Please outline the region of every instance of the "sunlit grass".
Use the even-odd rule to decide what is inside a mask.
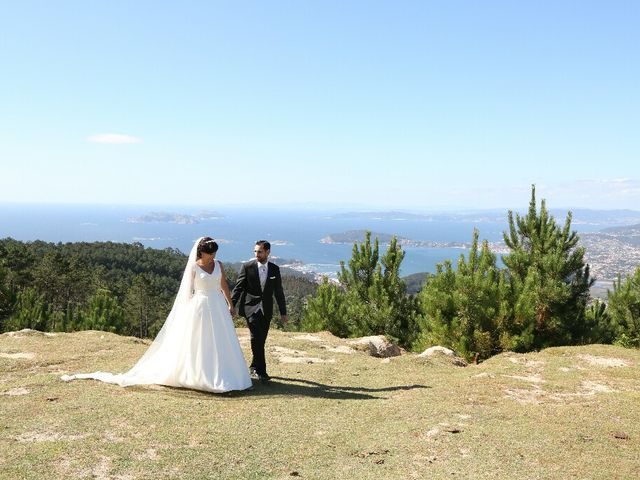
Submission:
[[[445,357],[422,359],[410,353],[387,362],[358,351],[351,354],[332,351],[326,347],[346,346],[346,342],[325,333],[315,335],[319,342],[294,333],[271,332],[268,342],[270,374],[275,378],[269,385],[256,384],[252,391],[218,395],[163,387],[119,387],[94,381],[61,382],[60,374],[101,370],[118,372],[128,369],[147,347],[134,339],[96,331],[48,336],[38,333],[0,336],[0,478],[296,478],[492,478],[636,478],[640,476],[640,352],[599,345],[550,349],[526,355],[502,354],[476,366],[456,367]],[[288,350],[288,357],[321,359],[326,363],[280,363],[274,345]],[[238,330],[245,353],[249,354],[245,328]],[[614,367],[595,359],[611,359],[628,365]]]

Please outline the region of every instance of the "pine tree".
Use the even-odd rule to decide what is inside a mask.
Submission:
[[[127,333],[143,338],[149,337],[150,326],[153,318],[153,294],[150,283],[146,276],[142,274],[139,274],[134,277],[133,282],[126,295],[124,305],[126,316],[129,320],[130,327],[134,327],[135,330]]]
[[[613,291],[608,291],[608,303],[607,307],[608,319],[606,330],[611,340],[626,347],[631,347],[640,348],[640,267],[638,267],[632,276],[627,278],[623,281],[620,277],[614,282]]]
[[[119,305],[116,298],[112,295],[110,291],[103,289],[99,289],[90,300],[87,311],[85,312],[83,329],[100,330],[109,331],[115,333],[123,333],[124,323],[124,311]]]
[[[490,251],[488,243],[484,240],[480,249],[478,247],[479,231],[474,229],[472,244],[466,260],[463,253],[459,258],[457,270],[454,270],[450,261],[438,265],[435,275],[429,277],[420,294],[419,299],[423,314],[420,322],[421,332],[414,349],[422,349],[434,345],[441,345],[451,348],[469,359],[486,358],[499,351],[499,327],[510,314],[507,300],[508,290],[504,273],[496,266],[496,256]]]
[[[17,294],[14,308],[11,315],[6,322],[5,329],[8,331],[25,329],[25,328],[43,331],[48,331],[50,326],[51,310],[42,294],[38,293],[36,289],[30,287],[21,291]]]
[[[558,226],[553,216],[549,216],[544,199],[538,213],[535,195],[535,187],[533,185],[528,213],[523,218],[516,214],[515,221],[512,212],[508,212],[509,232],[504,232],[504,240],[511,252],[502,259],[508,270],[514,314],[511,322],[506,324],[502,339],[503,348],[521,351],[555,345],[582,343],[589,335],[584,317],[590,286],[594,283],[589,274],[589,267],[584,262],[584,249],[578,246],[578,234],[570,229],[572,216],[568,212],[563,229]]]
[[[83,308],[77,303],[68,302],[67,309],[63,312],[54,312],[53,316],[59,317],[51,324],[55,325],[55,331],[66,332],[70,332],[82,330],[85,322]]]
[[[337,335],[346,336],[387,335],[406,347],[415,339],[416,331],[417,304],[415,298],[406,294],[406,286],[400,275],[400,268],[404,255],[394,236],[386,252],[380,259],[379,252],[379,243],[377,237],[371,243],[371,232],[367,232],[364,242],[354,244],[348,267],[342,262],[338,278],[341,285],[334,285],[326,281],[319,288],[315,298],[309,301],[303,322],[304,328],[327,329]]]
[[[605,302],[597,298],[586,308],[585,317],[586,321],[591,327],[591,336],[589,340],[590,343],[612,343],[615,338],[614,330],[611,327],[611,320],[607,306]]]
[[[351,259],[349,260],[347,269],[344,262],[340,262],[340,271],[338,275],[338,279],[341,285],[348,291],[354,292],[364,302],[368,301],[369,288],[373,285],[375,273],[380,271],[379,258],[379,244],[377,236],[372,247],[371,240],[371,232],[367,230],[364,242],[359,245],[356,241],[353,246]]]
[[[12,312],[15,300],[15,295],[10,287],[8,282],[9,270],[0,265],[0,333],[5,331],[5,323]]]
[[[354,328],[350,324],[346,306],[346,296],[344,290],[338,285],[332,282],[325,276],[314,297],[310,298],[303,313],[302,324],[302,330],[312,332],[327,330],[338,337],[348,337]]]

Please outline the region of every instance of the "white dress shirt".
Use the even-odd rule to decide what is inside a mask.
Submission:
[[[263,291],[267,279],[268,269],[268,261],[264,263],[257,262],[258,264],[258,269],[259,277],[261,288]]]

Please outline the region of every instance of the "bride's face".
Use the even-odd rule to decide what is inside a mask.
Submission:
[[[215,253],[211,254],[203,252],[201,254],[201,259],[203,263],[210,263],[215,257]]]

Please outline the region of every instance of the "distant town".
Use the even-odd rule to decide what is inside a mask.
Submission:
[[[580,245],[585,248],[585,260],[590,266],[590,275],[600,281],[610,282],[617,279],[618,275],[624,276],[631,275],[640,264],[640,225],[630,225],[632,226],[610,228],[597,232],[580,234]],[[471,247],[471,243],[465,242],[429,242],[397,237],[398,246],[417,248],[454,248],[467,249]],[[350,244],[364,241],[366,230],[351,230],[341,233],[332,234],[320,239],[320,243],[331,244]],[[509,248],[502,242],[489,242],[490,250],[497,254],[509,254]],[[372,232],[372,238],[377,237],[380,245],[388,245],[394,236],[384,233]]]

